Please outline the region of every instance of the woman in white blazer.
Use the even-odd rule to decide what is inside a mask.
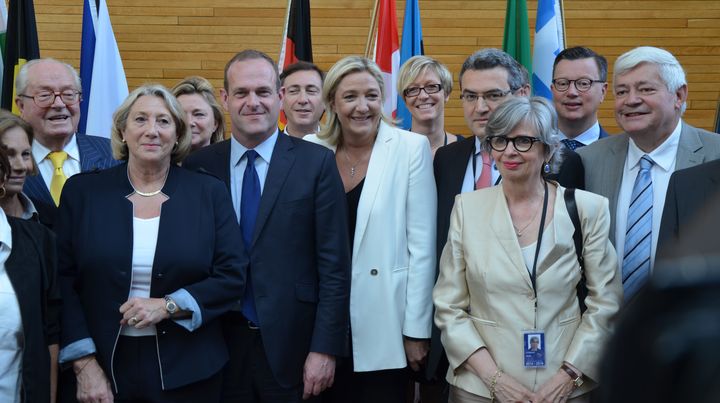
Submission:
[[[439,277],[433,293],[436,309],[435,320],[442,333],[442,339],[450,365],[447,376],[451,402],[542,402],[587,401],[587,394],[596,384],[599,363],[604,346],[609,337],[611,320],[618,310],[622,292],[614,250],[608,238],[610,219],[607,199],[584,191],[575,191],[575,198],[582,229],[584,268],[588,294],[584,301],[588,309],[581,313],[576,287],[582,275],[572,236],[574,229],[563,195],[565,189],[543,177],[550,169],[548,162],[557,144],[557,117],[550,103],[546,99],[518,97],[507,101],[492,114],[486,128],[485,146],[489,147],[503,178],[502,185],[457,196],[452,214],[448,241],[441,256]]]
[[[328,116],[327,124],[318,135],[306,136],[306,140],[322,144],[333,150],[348,198],[350,227],[353,253],[350,309],[352,358],[338,364],[334,387],[329,390],[329,400],[339,402],[381,402],[404,403],[408,377],[407,366],[418,369],[426,356],[431,333],[432,301],[431,296],[434,279],[436,194],[429,143],[424,136],[394,128],[381,110],[386,97],[382,75],[376,64],[365,58],[352,56],[342,59],[330,69],[324,82],[323,96]]]

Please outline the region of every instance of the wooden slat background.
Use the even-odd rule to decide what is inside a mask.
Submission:
[[[196,74],[204,76],[221,87],[224,64],[236,51],[251,47],[264,51],[276,58],[279,54],[287,0],[108,0],[112,22],[131,89],[151,80],[170,86],[183,77]],[[691,124],[708,129],[713,127],[720,87],[720,1],[648,0],[611,1],[597,0],[565,0],[565,17],[568,46],[586,45],[606,56],[611,65],[620,54],[636,46],[645,45],[664,47],[676,55],[687,71],[689,82],[689,103],[685,118]],[[446,63],[456,78],[460,65],[469,54],[482,47],[501,47],[506,0],[420,0],[426,53]],[[325,70],[343,56],[364,52],[373,0],[311,0],[312,36],[315,61]],[[78,67],[79,63],[82,10],[82,0],[36,0],[35,5],[42,56],[59,58]],[[446,112],[448,131],[467,134],[457,90],[452,96]],[[612,112],[612,95],[602,105],[600,120],[612,133],[618,131]],[[537,1],[527,0],[531,30],[534,26]],[[401,33],[405,1],[397,0],[398,25]]]

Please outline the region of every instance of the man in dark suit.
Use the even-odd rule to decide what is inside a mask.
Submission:
[[[80,117],[81,84],[79,76],[73,67],[65,63],[52,59],[35,59],[25,64],[20,70],[15,83],[17,94],[15,101],[23,118],[32,126],[34,134],[32,149],[33,156],[38,165],[40,175],[27,177],[23,191],[35,202],[43,203],[50,206],[56,206],[59,202],[60,193],[65,180],[75,174],[96,169],[104,169],[118,164],[112,157],[109,139],[76,133]],[[54,208],[38,210],[47,211],[54,213]]]
[[[599,125],[597,113],[607,91],[607,60],[601,55],[586,47],[572,47],[563,50],[556,56],[553,67],[553,82],[551,86],[554,105],[558,115],[558,124],[560,131],[565,137],[562,141],[565,147],[571,150],[588,145],[601,138],[607,137],[608,133]]]
[[[186,168],[203,168],[225,181],[232,196],[250,258],[247,295],[242,304],[242,313],[236,312],[225,319],[226,335],[231,357],[225,373],[224,402],[294,402],[318,394],[333,382],[336,357],[348,354],[349,277],[350,265],[346,202],[342,184],[332,152],[323,147],[289,136],[279,135],[277,124],[282,98],[276,63],[264,53],[245,49],[226,64],[224,87],[221,91],[222,100],[231,117],[232,138],[197,151],[184,162]]]

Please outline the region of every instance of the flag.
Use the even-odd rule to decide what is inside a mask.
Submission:
[[[112,125],[112,115],[128,95],[128,87],[121,58],[112,28],[106,0],[84,0],[83,22],[81,52],[81,79],[83,87],[83,99],[81,103],[81,117],[78,132],[109,138]]]
[[[507,1],[503,45],[503,50],[514,58],[530,72],[532,69],[532,62],[530,50],[530,44],[529,29],[526,0],[509,0]]]
[[[0,1],[0,92],[2,91],[2,87],[4,70],[4,64],[6,44],[7,18],[7,10],[6,6],[5,1]]]
[[[409,59],[414,56],[424,54],[421,20],[419,5],[417,0],[408,0],[406,3],[403,26],[402,41],[400,51],[400,61],[399,65],[401,66]],[[407,130],[410,130],[412,117],[405,104],[401,98],[402,94],[398,94],[397,109],[397,117],[399,121],[399,126]]]
[[[383,110],[388,116],[396,117],[398,99],[397,98],[397,76],[399,71],[400,59],[395,0],[379,0],[380,2],[378,9],[377,20],[377,27],[374,59],[382,71],[386,98],[383,106]]]
[[[34,8],[32,0],[10,0],[9,5],[5,53],[3,59],[4,66],[1,104],[4,109],[11,110],[15,113],[19,113],[14,101],[16,95],[14,85],[15,77],[21,66],[30,60],[39,58],[39,49]]]
[[[560,0],[539,0],[538,4],[535,33],[533,56],[532,84],[534,95],[541,96],[551,100],[552,94],[550,89],[552,78],[552,70],[555,57],[565,48],[563,21],[561,11]]]
[[[289,0],[288,9],[280,54],[278,61],[279,72],[281,72],[288,66],[299,61],[313,62],[312,50],[310,8],[309,0]],[[279,124],[280,130],[284,130],[287,120],[282,110],[279,119]]]

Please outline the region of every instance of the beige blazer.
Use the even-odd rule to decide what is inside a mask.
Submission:
[[[564,188],[558,186],[552,221],[555,237],[544,236],[542,242],[550,244],[549,252],[537,262],[537,323],[535,327],[535,301],[531,280],[515,233],[501,185],[458,195],[452,212],[448,241],[442,253],[439,276],[433,294],[436,309],[435,318],[450,364],[447,376],[448,383],[480,396],[490,397],[488,386],[478,377],[464,367],[463,363],[479,348],[485,347],[500,368],[531,390],[536,391],[567,361],[582,371],[591,380],[596,380],[604,346],[610,335],[610,323],[618,310],[622,297],[622,286],[618,274],[616,254],[608,238],[610,221],[607,198],[582,191],[576,191],[576,199],[583,231],[586,278],[589,294],[586,300],[587,310],[581,317],[575,288],[581,276],[572,237],[574,228],[567,212],[563,196]],[[524,369],[523,364],[522,330],[544,329],[547,369]],[[587,392],[595,386],[594,382],[586,381],[582,388],[574,392],[574,396]]]
[[[353,249],[350,306],[354,367],[355,372],[372,371],[405,367],[407,363],[403,343],[403,335],[415,338],[430,338],[432,319],[432,290],[435,277],[436,193],[429,143],[424,136],[398,129],[381,122],[378,134],[373,147],[358,207]],[[335,147],[310,134],[303,139],[321,144],[335,151]]]

